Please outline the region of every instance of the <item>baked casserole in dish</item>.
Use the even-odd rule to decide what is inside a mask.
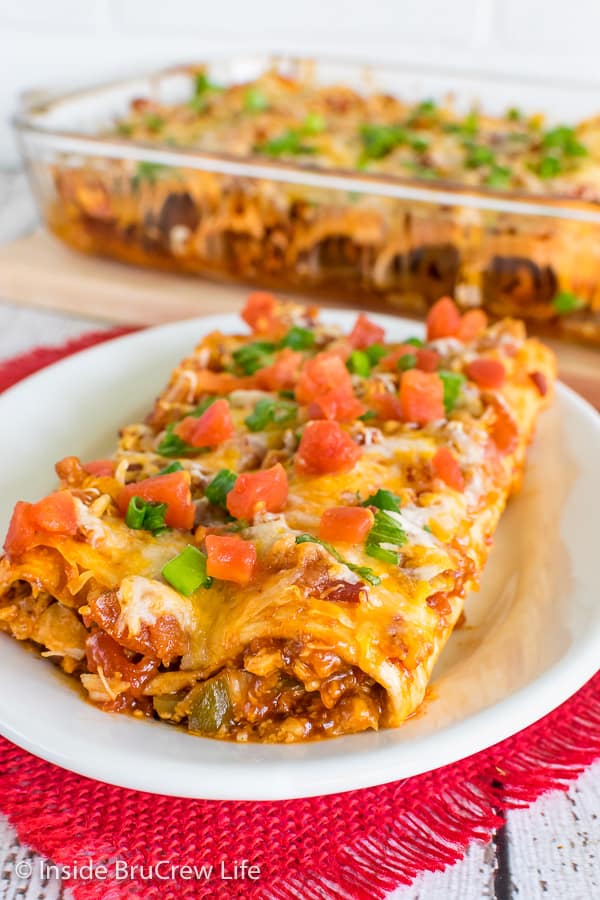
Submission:
[[[73,248],[138,264],[253,283],[280,290],[312,292],[364,305],[389,304],[404,312],[422,315],[440,295],[451,292],[462,309],[483,308],[494,317],[519,316],[556,333],[600,344],[600,291],[597,280],[600,258],[600,128],[593,94],[505,84],[479,85],[481,94],[491,94],[487,106],[449,77],[418,79],[401,71],[284,59],[244,61],[173,69],[146,78],[30,105],[16,122],[36,193],[49,228]],[[532,105],[521,109],[509,103],[516,95]]]

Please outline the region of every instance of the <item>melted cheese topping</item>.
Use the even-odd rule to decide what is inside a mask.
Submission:
[[[129,576],[124,578],[117,593],[121,611],[119,618],[118,630],[121,634],[125,631],[132,635],[139,634],[141,625],[154,625],[160,617],[169,615],[175,618],[185,634],[193,632],[195,621],[191,601],[163,583],[140,576]]]

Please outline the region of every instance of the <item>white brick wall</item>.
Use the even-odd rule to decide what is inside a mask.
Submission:
[[[15,162],[16,152],[8,121],[20,92],[28,88],[74,86],[109,77],[143,71],[165,63],[214,57],[232,53],[272,50],[390,62],[413,62],[473,72],[492,72],[550,77],[556,81],[597,83],[600,110],[600,65],[597,48],[600,25],[600,0],[343,0],[302,0],[301,4],[277,0],[95,0],[0,0],[0,111],[0,162]]]
[[[193,29],[200,35],[206,32],[220,38],[259,40],[262,45],[265,39],[328,40],[329,45],[338,47],[345,37],[365,39],[371,45],[383,36],[406,40],[423,38],[423,18],[427,15],[430,37],[465,44],[471,40],[476,16],[477,0],[464,0],[456,5],[443,0],[381,0],[372,5],[362,0],[304,0],[300,3],[269,1],[242,3],[237,0],[224,0],[209,4],[187,0],[171,0],[168,4],[147,2],[143,0],[112,0],[113,20],[131,33],[139,32],[154,33],[158,31],[178,32]],[[367,13],[374,8],[378,9],[376,17]]]

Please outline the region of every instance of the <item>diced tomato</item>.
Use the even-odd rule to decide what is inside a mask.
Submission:
[[[44,540],[44,535],[55,534],[74,536],[78,529],[77,513],[73,496],[67,491],[56,491],[34,504],[21,501],[17,502],[9,526],[4,546],[6,553],[11,557],[18,556]]]
[[[340,391],[329,391],[318,400],[310,403],[307,409],[309,418],[314,419],[324,418],[344,422],[352,422],[366,411],[366,406],[359,401],[354,394],[349,394],[342,390]]]
[[[388,391],[380,391],[372,396],[369,402],[369,406],[374,409],[380,419],[385,420],[401,421],[403,417],[402,412],[402,408],[398,394]]]
[[[257,558],[256,546],[251,542],[247,541],[236,535],[207,535],[206,540],[207,564],[207,575],[222,580],[231,581],[242,586],[248,584],[252,578]]]
[[[182,470],[163,475],[159,475],[126,485],[121,491],[117,500],[117,505],[124,516],[132,496],[138,496],[149,502],[167,503],[165,521],[168,526],[188,530],[193,527],[194,519],[194,506],[191,499],[190,482],[189,472]]]
[[[361,449],[341,427],[336,421],[317,420],[309,422],[304,429],[296,457],[296,465],[299,471],[309,474],[331,474],[351,471],[362,454]]]
[[[15,557],[20,555],[35,545],[37,535],[32,523],[29,515],[32,505],[24,501],[18,501],[15,506],[4,543],[4,549],[9,557]]]
[[[425,347],[416,349],[416,358],[417,362],[416,367],[422,371],[427,372],[434,372],[438,369],[441,359],[440,355],[435,349]]]
[[[347,393],[352,393],[352,384],[350,375],[343,362],[337,354],[322,352],[307,360],[302,369],[295,392],[297,400],[304,405],[321,399],[322,395],[332,390],[339,389],[345,389]]]
[[[233,487],[226,496],[227,508],[231,515],[238,519],[244,519],[251,521],[257,513],[262,512],[276,513],[282,511],[287,501],[288,493],[288,482],[285,470],[281,464],[277,463],[273,467],[249,473],[243,473],[239,475]]]
[[[462,316],[457,336],[462,341],[466,343],[473,340],[481,335],[487,327],[488,321],[486,313],[480,309],[474,309],[468,311]]]
[[[75,535],[78,529],[78,519],[74,499],[71,493],[65,490],[52,493],[36,503],[32,505],[30,512],[31,521],[36,529],[42,531],[70,535]]]
[[[449,487],[462,492],[464,489],[464,478],[461,471],[459,463],[449,448],[445,447],[440,447],[433,456],[432,461],[432,466],[435,474],[445,482]]]
[[[279,303],[276,297],[269,292],[257,291],[250,294],[241,313],[243,320],[250,326],[254,333],[261,334],[271,334],[282,330],[282,323],[278,315]]]
[[[368,319],[362,312],[357,318],[353,328],[349,335],[349,341],[355,349],[364,349],[369,346],[376,343],[382,343],[385,339],[385,330],[380,326]]]
[[[319,537],[323,540],[333,542],[340,541],[352,543],[362,543],[365,539],[373,524],[374,516],[371,510],[363,507],[332,507],[324,511],[321,519],[319,531]]]
[[[210,405],[199,417],[187,416],[175,426],[174,433],[191,446],[199,448],[215,448],[233,436],[235,429],[228,404],[225,399],[219,399]]]
[[[83,467],[87,473],[97,477],[112,476],[114,473],[115,464],[113,460],[107,459],[99,459],[86,462]]]
[[[398,369],[398,361],[404,356],[412,355],[416,357],[416,348],[410,344],[401,344],[388,355],[382,358],[380,362],[380,367],[386,371],[396,372]]]
[[[403,374],[400,386],[400,401],[403,420],[423,425],[431,421],[445,418],[445,413],[443,399],[443,383],[440,377],[435,373],[423,372],[417,369],[411,369]]]
[[[298,377],[299,370],[304,358],[301,352],[286,347],[278,353],[273,364],[258,371],[255,376],[257,385],[260,389],[271,391],[277,391],[294,388]]]
[[[518,428],[515,421],[503,404],[494,399],[493,406],[495,413],[495,419],[490,434],[491,438],[499,452],[503,455],[514,453],[518,446]]]
[[[351,378],[341,358],[333,353],[324,352],[318,354],[303,365],[295,392],[296,398],[300,403],[309,405],[309,414],[313,417],[322,417],[338,421],[350,422],[365,412],[367,408],[354,396]]]
[[[256,291],[248,295],[245,305],[241,312],[241,318],[255,331],[261,331],[265,330],[263,325],[271,320],[275,313],[277,306],[277,301],[275,297],[272,293],[260,291]]]
[[[493,389],[501,387],[505,380],[506,372],[504,365],[499,361],[494,359],[480,358],[468,363],[465,370],[468,378],[473,381],[482,388]]]
[[[461,321],[460,313],[455,303],[448,297],[443,297],[434,304],[429,311],[426,320],[428,340],[456,336],[459,330]]]

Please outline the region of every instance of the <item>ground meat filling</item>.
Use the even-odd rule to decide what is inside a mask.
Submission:
[[[60,604],[44,591],[34,598],[29,584],[20,580],[14,584],[0,610],[0,627],[22,640],[30,640],[51,649],[44,654],[68,673],[78,673],[89,698],[108,712],[127,711],[180,725],[197,734],[246,741],[287,742],[378,729],[385,705],[385,689],[357,667],[351,665],[329,650],[310,646],[298,641],[260,640],[253,641],[239,660],[207,678],[204,672],[182,672],[178,658],[167,669],[155,657],[124,647],[95,623]]]
[[[265,641],[251,644],[237,667],[227,667],[207,680],[197,683],[191,690],[155,695],[153,699],[155,712],[161,719],[186,724],[190,731],[215,737],[232,737],[241,741],[255,740],[283,742],[322,736],[330,736],[378,727],[384,704],[384,690],[363,672],[329,651],[313,649],[297,642]],[[156,689],[151,682],[149,691]]]

